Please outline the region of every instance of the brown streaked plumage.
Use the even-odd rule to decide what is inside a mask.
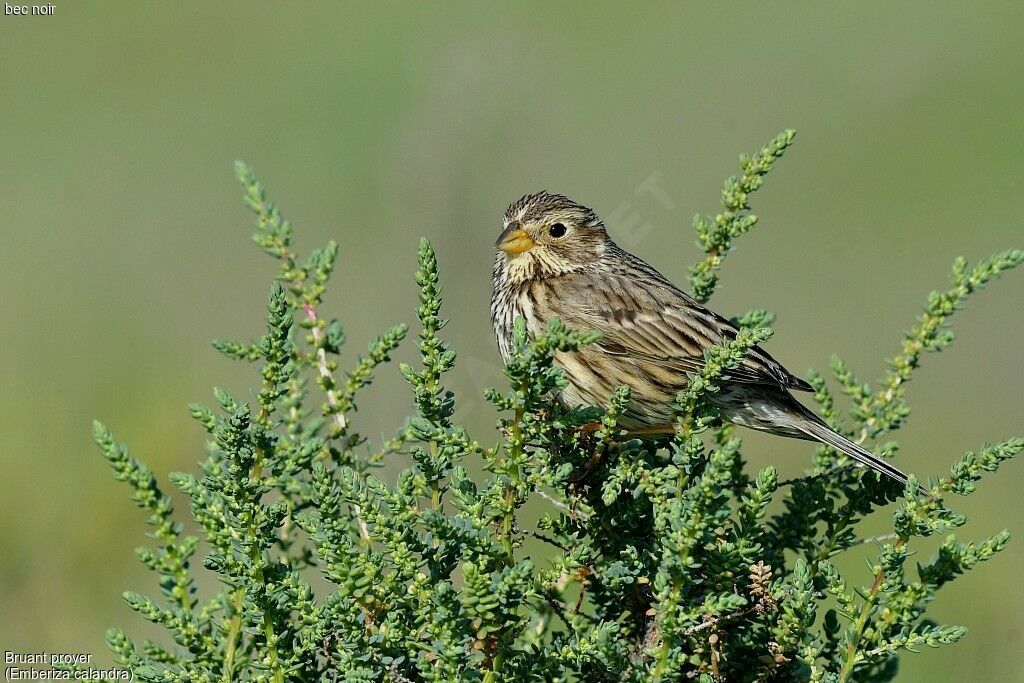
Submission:
[[[514,320],[521,316],[532,333],[540,332],[551,318],[559,317],[571,329],[600,331],[601,340],[574,353],[556,353],[555,361],[564,371],[568,382],[560,397],[569,406],[606,406],[611,393],[619,386],[629,386],[632,398],[620,425],[636,434],[667,434],[673,431],[672,401],[703,363],[705,348],[735,337],[737,329],[726,319],[698,303],[643,260],[621,249],[610,239],[600,218],[591,210],[562,195],[542,192],[525,196],[510,206],[505,214],[493,270],[492,319],[502,359],[510,358]],[[840,450],[861,463],[905,484],[908,478],[900,470],[828,427],[820,418],[796,400],[790,392],[812,390],[808,383],[792,374],[760,347],[753,347],[741,365],[727,373],[713,399],[726,418],[736,424],[784,436],[819,441]]]

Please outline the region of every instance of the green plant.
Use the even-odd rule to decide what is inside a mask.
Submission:
[[[107,634],[116,658],[142,681],[833,681],[889,681],[895,676],[899,651],[951,643],[964,636],[962,627],[935,625],[924,613],[938,589],[1006,546],[1007,531],[977,543],[962,543],[950,534],[933,560],[908,573],[904,565],[915,540],[964,526],[966,518],[948,508],[949,498],[971,494],[978,479],[1024,448],[1017,438],[965,454],[921,496],[913,480],[904,492],[820,446],[806,477],[782,483],[771,466],[749,476],[739,440],[706,400],[720,375],[770,334],[771,313],[754,310],[738,318],[744,330],[736,339],[708,353],[706,365],[678,400],[677,436],[657,443],[625,438],[616,423],[629,394],[621,389],[607,410],[568,411],[551,398],[563,381],[551,355],[595,341],[595,335],[553,322],[544,334],[529,338],[520,326],[516,356],[505,369],[509,387],[485,392],[500,415],[498,444],[484,446],[453,421],[455,397],[444,381],[456,358],[444,337],[437,260],[426,239],[419,245],[419,364],[401,366],[416,413],[389,439],[372,445],[354,426],[358,395],[407,334],[400,324],[377,338],[350,370],[338,369],[342,326],[319,311],[339,249],[333,241],[301,261],[293,251],[291,227],[245,164],[236,169],[258,223],[254,241],[281,264],[268,300],[267,330],[256,342],[215,342],[218,351],[259,367],[261,383],[252,403],[217,389],[217,410],[194,404],[190,412],[210,436],[199,472],[170,477],[190,502],[192,519],[206,547],[202,565],[220,583],[213,597],[200,602],[191,562],[201,540],[185,532],[153,474],[97,423],[95,438],[118,478],[130,484],[135,502],[149,512],[154,545],[138,550],[139,559],[160,577],[161,600],[125,593],[128,606],[165,629],[173,642],[137,644],[119,629]],[[952,342],[947,320],[971,293],[1024,259],[1016,249],[971,266],[956,261],[950,290],[933,293],[876,391],[860,381],[841,358],[832,359],[833,374],[852,407],[844,416],[821,374],[811,375],[821,412],[833,426],[884,455],[896,452],[896,442],[879,443],[908,418],[903,388],[925,354]],[[699,244],[708,256],[690,271],[698,298],[708,300],[734,239],[754,226],[747,199],[794,138],[786,131],[754,157],[742,157],[742,174],[725,182],[722,214],[694,220]],[[872,539],[879,549],[867,576],[843,578],[832,563],[834,556]],[[860,521],[893,501],[892,533],[879,539],[861,538]],[[546,511],[535,524],[522,513],[525,502],[541,499]],[[405,464],[396,477],[384,477],[381,466]]]

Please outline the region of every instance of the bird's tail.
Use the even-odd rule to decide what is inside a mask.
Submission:
[[[905,486],[908,481],[908,476],[900,470],[878,456],[833,430],[808,410],[805,419],[796,425],[798,429],[812,439],[833,447],[849,456],[861,464],[870,468],[899,482]],[[929,495],[928,490],[921,485],[920,490],[922,494]]]

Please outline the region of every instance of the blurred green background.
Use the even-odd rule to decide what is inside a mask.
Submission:
[[[499,219],[508,202],[540,187],[563,192],[599,209],[620,241],[681,283],[697,254],[688,222],[695,211],[715,211],[721,184],[742,151],[753,151],[784,127],[798,128],[798,141],[753,202],[762,222],[727,263],[715,305],[728,314],[763,305],[780,313],[771,352],[796,371],[826,366],[830,352],[842,353],[866,378],[878,377],[932,288],[943,286],[955,255],[975,259],[1023,242],[1024,141],[1024,3],[807,3],[576,5],[534,2],[502,7],[477,3],[75,2],[57,1],[55,17],[0,17],[0,449],[0,649],[92,651],[105,661],[103,632],[111,624],[140,625],[118,597],[123,589],[156,590],[131,553],[144,539],[144,521],[91,443],[89,421],[99,416],[160,474],[194,467],[204,436],[187,415],[186,402],[207,399],[214,383],[242,393],[255,381],[249,369],[217,356],[209,339],[258,335],[273,264],[248,243],[250,220],[230,171],[236,156],[250,161],[295,225],[302,251],[335,237],[343,247],[327,313],[342,316],[350,339],[345,359],[390,323],[413,320],[415,238],[427,234],[439,251],[452,339],[462,359],[454,377],[464,421],[487,438],[494,420],[479,391],[499,378],[488,318],[490,260]],[[908,390],[914,414],[902,435],[902,465],[922,475],[942,472],[963,450],[1024,431],[1023,273],[1011,273],[956,316],[957,344],[942,356],[930,356]],[[904,657],[903,681],[1024,680],[1024,541],[1017,539],[1003,555],[945,590],[934,606],[934,618],[970,627],[961,646]],[[1024,463],[1016,462],[958,507],[973,517],[964,537],[979,538],[1005,527],[1024,535]],[[404,417],[405,390],[392,366],[364,397],[359,416],[369,434],[393,427]],[[802,469],[811,446],[752,436],[746,441],[752,462],[776,462],[786,477]],[[850,570],[868,580],[859,558]]]

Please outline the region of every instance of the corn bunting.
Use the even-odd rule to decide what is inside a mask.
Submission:
[[[731,322],[698,303],[646,262],[620,248],[610,238],[601,219],[592,210],[560,195],[543,192],[523,197],[508,208],[496,246],[498,251],[493,268],[492,319],[502,359],[507,361],[512,351],[514,319],[522,316],[530,333],[542,332],[548,320],[559,317],[570,329],[600,331],[601,339],[575,352],[557,352],[553,360],[563,369],[568,383],[559,396],[567,406],[606,406],[611,393],[620,386],[630,387],[630,402],[619,424],[638,437],[672,434],[674,427],[673,400],[687,385],[688,375],[701,370],[704,349],[736,337],[737,329]],[[785,369],[764,350],[754,346],[741,364],[727,372],[711,399],[726,420],[739,425],[779,435],[822,442],[905,485],[907,476],[889,463],[835,431],[793,397],[791,391],[810,391],[811,386]]]

